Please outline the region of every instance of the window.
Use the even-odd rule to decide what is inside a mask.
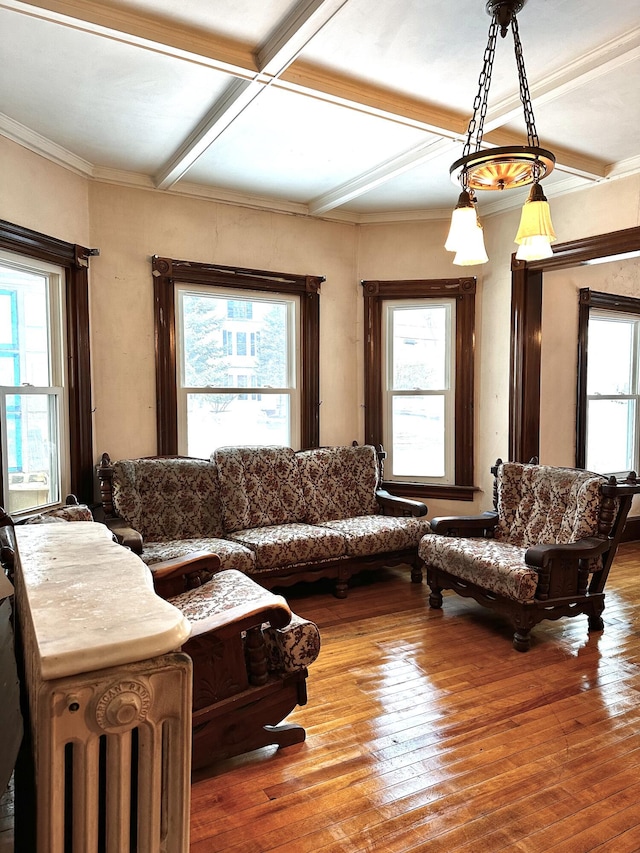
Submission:
[[[0,421],[2,425],[2,445],[4,504],[9,513],[15,514],[61,503],[61,482],[69,483],[64,414],[66,406],[62,328],[62,269],[36,261],[27,262],[18,256],[2,253],[0,257]]]
[[[154,257],[153,266],[156,312],[158,412],[158,454],[178,453],[207,458],[217,446],[247,444],[283,444],[297,448],[318,446],[319,434],[319,278],[214,266]],[[247,393],[249,387],[260,392]]]
[[[67,493],[74,493],[81,501],[92,502],[94,489],[88,302],[88,266],[90,256],[97,252],[0,220],[0,486],[4,507],[13,514],[27,513],[63,501]]]
[[[365,434],[368,443],[383,446],[387,453],[384,470],[385,482],[401,493],[421,497],[434,496],[462,500],[473,499],[473,366],[475,279],[391,281],[363,281],[365,301],[365,323],[369,332],[365,356]]]
[[[638,469],[640,461],[640,299],[625,297],[582,289],[580,293],[580,313],[577,434],[577,454],[579,467],[605,474],[621,474]]]

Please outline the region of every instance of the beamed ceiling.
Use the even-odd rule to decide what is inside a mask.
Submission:
[[[0,0],[0,134],[89,178],[289,212],[357,222],[446,216],[460,192],[449,179],[449,165],[459,157],[476,93],[490,22],[483,0],[133,0],[117,2]],[[637,0],[528,0],[518,19],[540,144],[556,153],[557,168],[543,183],[548,197],[640,171],[640,9]],[[511,32],[498,42],[484,138],[490,145],[527,144],[519,96]],[[484,214],[522,204],[526,191],[482,194]]]

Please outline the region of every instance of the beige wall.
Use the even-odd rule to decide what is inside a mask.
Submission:
[[[101,255],[91,260],[90,282],[95,458],[107,449],[113,457],[152,454],[156,451],[153,310],[150,256],[156,254],[190,260],[326,276],[321,292],[321,443],[334,444],[363,439],[363,313],[361,279],[421,278],[477,275],[476,362],[476,483],[481,489],[473,503],[429,502],[429,515],[489,508],[491,496],[490,465],[508,452],[508,403],[510,323],[510,262],[519,210],[483,218],[490,264],[477,268],[456,268],[443,248],[448,222],[434,221],[355,225],[273,213],[152,191],[89,181],[0,137],[0,217],[60,238],[100,249]],[[550,277],[545,283],[543,330],[543,360],[542,461],[567,463],[574,429],[566,399],[575,389],[575,331],[568,318],[577,314],[576,289],[587,284],[570,274],[558,285]],[[559,241],[630,227],[639,223],[640,175],[549,200]],[[640,295],[636,277],[626,280],[624,292]],[[620,281],[611,274],[610,287],[615,291]],[[608,290],[610,285],[588,284],[596,289]]]

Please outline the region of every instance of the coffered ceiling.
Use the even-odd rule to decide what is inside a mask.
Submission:
[[[449,179],[449,166],[460,155],[476,92],[490,23],[483,0],[159,0],[122,0],[102,3],[91,0],[0,0],[0,134],[91,178],[296,213],[358,221],[443,216],[455,203],[459,190]],[[540,144],[556,153],[557,168],[543,183],[548,197],[640,171],[640,7],[637,0],[529,0],[517,16]],[[519,96],[511,32],[498,41],[484,140],[491,145],[527,144]],[[522,193],[484,193],[483,213],[522,204]]]

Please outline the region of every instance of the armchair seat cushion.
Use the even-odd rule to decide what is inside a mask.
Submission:
[[[270,671],[293,672],[307,668],[316,660],[320,651],[320,634],[316,624],[299,616],[292,612],[291,622],[283,628],[275,628],[268,624],[263,625],[263,634],[266,642]]]
[[[513,545],[492,539],[478,538],[461,538],[432,535],[423,538],[419,547],[419,554],[426,564],[446,572],[462,580],[475,584],[483,589],[519,602],[526,602],[534,599],[538,582],[538,572],[525,564],[524,556],[527,549],[522,546]]]
[[[299,523],[281,524],[247,529],[228,534],[228,538],[245,546],[253,551],[255,562],[255,571],[325,559],[340,557],[346,554],[346,540],[339,532],[327,528]]]
[[[224,539],[201,537],[200,538],[180,539],[156,542],[145,542],[141,558],[149,566],[168,560],[186,557],[196,551],[218,554],[223,566],[229,569],[235,569],[241,572],[250,574],[254,568],[255,562],[253,552],[238,543]]]
[[[407,549],[416,547],[423,536],[430,532],[430,523],[424,518],[375,515],[366,515],[344,519],[321,522],[317,526],[332,529],[343,535],[346,541],[346,551],[349,556],[364,556]]]

